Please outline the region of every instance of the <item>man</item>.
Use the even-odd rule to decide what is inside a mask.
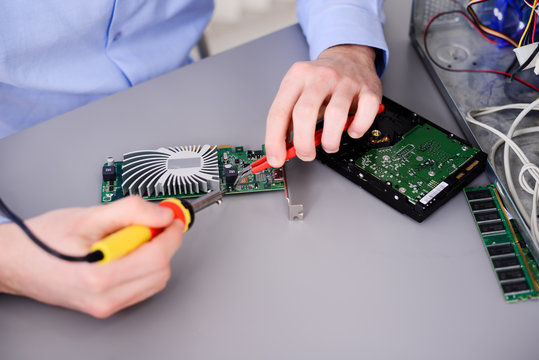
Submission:
[[[77,107],[139,83],[188,63],[188,54],[210,19],[213,8],[212,0],[182,0],[136,1],[116,0],[74,1],[52,0],[42,1],[20,0],[0,4],[0,138]],[[133,196],[106,206],[58,210],[28,220],[27,224],[48,245],[69,254],[86,254],[92,243],[128,225],[137,224],[165,228],[161,234],[129,255],[104,266],[85,263],[71,263],[52,257],[30,242],[14,224],[7,223],[0,226],[0,292],[22,295],[47,303],[71,308],[99,317],[104,317],[151,296],[162,289],[170,276],[169,261],[182,242],[182,226],[169,211]],[[354,138],[362,136],[374,119],[382,94],[380,78],[387,62],[387,49],[382,31],[382,0],[297,0],[298,19],[309,44],[312,61],[294,64],[284,78],[269,112],[266,127],[266,148],[269,163],[276,168],[284,164],[286,136],[290,128],[294,128],[294,140],[299,159],[309,161],[315,158],[314,135],[316,121],[322,114],[325,120],[321,145],[326,152],[337,152],[348,112],[355,112],[357,116],[347,132]]]

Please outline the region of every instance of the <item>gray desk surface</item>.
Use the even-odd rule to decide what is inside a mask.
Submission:
[[[298,196],[304,200],[306,215],[304,222],[288,222],[285,201],[281,193],[228,197],[222,205],[202,212],[172,262],[172,278],[163,293],[106,320],[97,320],[82,314],[7,295],[0,296],[0,358],[113,359],[382,359],[537,358],[535,330],[539,321],[539,302],[505,304],[462,194],[456,197],[421,225],[400,214],[318,162],[296,164],[293,176]],[[22,216],[29,217],[57,207],[98,204],[101,166],[107,155],[119,156],[129,150],[179,144],[230,144],[258,146],[263,142],[265,116],[282,77],[292,62],[307,59],[307,48],[299,28],[294,26],[251,43],[168,74],[0,141],[0,193]],[[455,132],[461,133],[411,46],[407,34],[411,0],[388,0],[386,34],[391,50],[391,60],[384,81],[384,94]],[[248,230],[268,226],[264,232],[251,234]],[[476,183],[488,183],[484,175]]]

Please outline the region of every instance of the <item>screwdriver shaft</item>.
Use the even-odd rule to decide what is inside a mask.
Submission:
[[[197,212],[202,210],[216,203],[220,203],[221,200],[225,193],[226,193],[230,190],[227,188],[220,191],[212,191],[207,194],[192,201],[190,203],[193,209],[193,212],[197,213]]]

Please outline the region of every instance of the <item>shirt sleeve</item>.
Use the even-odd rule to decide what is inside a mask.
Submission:
[[[10,222],[10,220],[9,219],[4,217],[0,215],[0,225],[6,223]]]
[[[376,69],[379,76],[383,74],[387,65],[389,53],[383,32],[384,17],[383,10],[383,0],[297,0],[297,16],[310,48],[310,58],[315,59],[326,49],[335,45],[350,44],[365,45],[377,49],[376,64]]]

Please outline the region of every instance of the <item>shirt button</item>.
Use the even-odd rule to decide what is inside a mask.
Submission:
[[[121,31],[120,33],[119,31],[118,34],[117,32],[113,38],[113,41],[118,41],[122,35]]]

